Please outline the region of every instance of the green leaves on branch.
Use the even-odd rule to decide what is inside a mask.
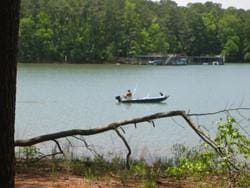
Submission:
[[[172,176],[178,177],[193,176],[201,176],[209,174],[216,174],[221,173],[223,174],[232,170],[236,170],[230,165],[232,164],[238,169],[239,177],[244,179],[247,171],[249,174],[249,169],[247,170],[249,164],[247,164],[250,158],[250,138],[242,133],[239,128],[240,128],[236,121],[233,117],[229,116],[224,120],[220,120],[218,124],[217,134],[214,140],[218,147],[220,148],[224,155],[220,156],[213,150],[206,145],[202,145],[198,148],[193,148],[191,149],[181,144],[177,144],[173,146],[173,150],[174,158],[173,165],[166,170],[166,174]]]
[[[232,117],[230,116],[229,115],[225,121],[221,120],[218,124],[218,132],[216,137],[215,140],[218,146],[223,149],[226,153],[226,157],[235,159],[239,158],[243,156],[246,160],[250,158],[250,138],[240,132],[239,128],[235,127],[237,124],[236,120]]]

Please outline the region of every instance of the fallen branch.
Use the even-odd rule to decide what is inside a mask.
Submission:
[[[183,111],[168,111],[170,112],[157,113],[150,115],[123,121],[115,122],[109,124],[105,126],[99,128],[89,129],[83,130],[85,129],[74,129],[66,131],[57,132],[55,133],[42,135],[28,139],[15,140],[15,146],[20,146],[22,147],[27,146],[31,146],[42,142],[51,141],[55,141],[61,153],[63,153],[58,142],[55,140],[60,138],[75,137],[76,135],[85,136],[95,135],[98,134],[113,130],[116,131],[117,135],[121,138],[128,150],[126,167],[129,168],[129,159],[131,152],[131,150],[125,138],[121,134],[118,130],[119,127],[125,134],[124,126],[131,124],[136,127],[138,123],[147,122],[151,122],[154,128],[155,126],[154,120],[163,118],[174,117],[178,116],[183,118],[192,129],[202,140],[213,148],[217,154],[224,158],[225,154],[222,148],[218,147],[216,143],[207,135],[192,121],[192,116],[200,116],[213,115],[226,112],[233,111],[246,110],[250,110],[250,108],[236,108],[232,109],[223,110],[211,113],[195,114],[190,114]],[[234,169],[238,170],[236,166],[232,162],[228,162]]]
[[[159,113],[158,113],[142,117],[132,119],[118,122],[115,122],[107,125],[100,128],[89,129],[83,130],[85,129],[75,129],[48,134],[43,135],[35,137],[28,139],[24,139],[16,140],[15,142],[15,146],[31,146],[39,143],[57,139],[62,138],[69,137],[77,135],[88,136],[98,134],[112,130],[131,124],[137,124],[139,123],[151,121],[157,119],[170,117],[179,116],[183,117],[183,114],[186,114],[185,111],[169,111],[171,112]]]

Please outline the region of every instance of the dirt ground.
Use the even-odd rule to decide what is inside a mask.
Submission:
[[[62,176],[55,179],[47,177],[40,177],[42,176],[37,177],[17,176],[16,179],[16,188],[100,188],[117,187],[121,187],[115,182],[104,182],[96,180],[93,181],[85,180],[83,178],[75,176],[68,177],[64,177]]]
[[[221,188],[225,187],[225,177],[215,176],[200,178],[196,178],[194,177],[178,179],[169,177],[160,177],[155,181],[147,181],[140,177],[131,177],[126,175],[122,176],[118,176],[109,171],[105,175],[97,176],[90,175],[86,177],[82,176],[78,176],[73,173],[69,171],[52,170],[44,165],[43,168],[34,166],[32,167],[23,167],[23,165],[17,165],[16,171],[16,175],[15,180],[16,188],[124,188],[142,188],[146,187],[171,188]]]
[[[133,180],[127,180],[123,183],[115,178],[110,177],[106,177],[101,179],[84,179],[83,177],[71,175],[59,174],[53,176],[48,174],[37,174],[32,172],[28,173],[17,174],[15,182],[16,184],[16,188],[119,188],[123,187],[130,188],[141,187],[141,188],[145,187],[145,183]],[[166,187],[173,188],[193,188],[198,187],[185,180],[179,182],[169,179],[163,179],[156,182],[156,186],[160,188]]]

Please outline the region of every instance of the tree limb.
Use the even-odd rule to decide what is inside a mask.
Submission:
[[[155,128],[154,120],[157,119],[172,117],[179,116],[183,118],[192,129],[203,141],[209,145],[214,149],[216,153],[222,157],[226,155],[223,148],[221,148],[207,135],[192,121],[192,116],[200,116],[213,115],[225,112],[233,111],[246,110],[250,110],[250,108],[235,108],[233,109],[228,109],[210,113],[196,114],[190,114],[183,111],[171,111],[167,112],[157,113],[151,115],[135,118],[128,120],[116,122],[111,123],[105,126],[99,128],[89,129],[83,130],[85,129],[74,129],[66,131],[57,132],[55,133],[42,135],[37,137],[29,138],[31,139],[15,140],[15,146],[31,146],[43,142],[49,141],[51,140],[57,143],[56,139],[79,135],[84,136],[82,135],[88,136],[98,134],[112,130],[114,130],[122,140],[126,146],[128,150],[127,159],[127,168],[129,168],[129,157],[131,153],[131,150],[127,142],[123,136],[122,136],[118,130],[118,128],[125,132],[123,128],[125,126],[131,124],[137,125],[139,123],[146,122],[150,122]],[[237,167],[233,163],[229,161],[228,164],[233,167],[237,170]],[[57,145],[61,152],[60,145]]]
[[[126,158],[126,168],[129,170],[130,169],[129,160],[131,153],[131,149],[129,145],[126,140],[116,128],[115,130],[117,134],[121,139],[127,148],[128,152]]]
[[[64,158],[65,156],[65,155],[58,141],[54,139],[53,141],[55,142],[59,150],[59,153],[63,154]]]
[[[157,113],[150,115],[142,117],[132,119],[118,122],[111,123],[105,126],[99,128],[87,129],[86,130],[82,129],[75,129],[48,134],[43,135],[35,137],[28,139],[24,139],[16,140],[15,142],[15,146],[31,146],[39,143],[57,139],[67,137],[78,135],[83,135],[88,136],[98,134],[119,128],[129,124],[137,124],[139,123],[151,121],[151,120],[163,118],[177,116],[181,116],[186,113],[184,112],[186,111],[168,111],[170,112]]]
[[[205,113],[192,113],[194,114],[190,113],[187,113],[188,116],[202,116],[215,115],[221,113],[223,113],[233,111],[237,111],[244,110],[249,111],[250,109],[250,108],[245,108],[241,107],[243,108],[233,108],[221,110],[215,112]]]
[[[91,147],[84,138],[80,138],[76,136],[71,136],[74,138],[81,141],[81,143],[82,141],[84,145],[88,151],[89,151],[96,156],[101,157],[101,155],[93,148],[91,148]]]

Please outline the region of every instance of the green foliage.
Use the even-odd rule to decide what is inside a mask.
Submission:
[[[173,153],[175,154],[174,159],[174,165],[169,167],[165,172],[168,175],[176,177],[197,176],[203,176],[211,173],[214,172],[215,168],[215,154],[210,148],[209,150],[207,146],[203,146],[197,149],[193,148],[194,149],[189,149],[189,148],[185,146],[180,144],[177,144],[173,146]]]
[[[238,36],[234,36],[230,38],[229,38],[225,44],[222,52],[223,55],[228,55],[235,54],[239,52],[239,44],[238,46],[239,40],[240,40]]]
[[[235,9],[223,9],[216,3],[208,2],[204,4],[198,3],[191,4],[187,7],[178,7],[174,1],[162,1],[158,2],[137,0],[97,0],[93,1],[67,0],[56,1],[48,0],[23,0],[21,6],[21,12],[19,46],[19,58],[23,61],[38,61],[47,60],[64,61],[66,56],[67,61],[74,62],[95,62],[114,61],[119,57],[132,57],[145,54],[154,53],[164,54],[167,53],[178,53],[190,55],[217,54],[222,53],[226,55],[229,60],[233,58],[249,61],[248,48],[248,42],[250,34],[249,23],[250,23],[249,12]]]
[[[237,180],[235,184],[235,187],[245,187],[243,188],[247,187],[250,187],[250,174],[249,170],[250,169],[246,170],[241,169],[241,172],[237,178]]]
[[[238,168],[238,177],[235,178],[234,182],[234,186],[239,187],[249,187],[250,183],[249,178],[250,178],[249,174],[250,146],[250,138],[242,133],[239,128],[239,125],[233,117],[229,116],[223,121],[222,119],[218,124],[218,132],[216,137],[215,140],[217,144],[222,150],[224,153],[224,157],[219,163],[222,167],[227,168],[228,171],[232,170],[232,163],[234,167]]]
[[[244,58],[245,61],[249,62],[250,60],[250,52],[246,52],[248,53],[245,53]]]
[[[250,157],[250,138],[244,134],[240,131],[239,126],[234,118],[229,116],[224,120],[220,120],[218,124],[218,130],[216,136],[214,140],[223,155],[219,155],[214,151],[206,145],[196,148],[191,149],[183,145],[177,144],[173,146],[174,161],[172,166],[168,167],[165,171],[166,175],[175,176],[173,177],[181,178],[189,176],[202,176],[214,174],[220,174],[222,175],[228,173],[233,175],[230,179],[234,184],[235,186],[242,187],[250,187],[249,176],[249,164],[248,164]],[[233,177],[236,175],[238,177]]]
[[[143,185],[142,187],[152,188],[157,187],[157,183],[156,183],[160,176],[163,175],[164,164],[165,163],[161,161],[157,161],[150,166],[144,161],[136,161],[138,162],[134,162],[131,164],[131,168],[129,171],[130,176],[133,176],[138,177],[143,180]]]
[[[16,154],[16,155],[19,159],[23,159],[27,161],[31,161],[35,159],[39,156],[39,148],[38,148],[34,146],[26,146],[28,147],[24,147],[18,148],[18,150]]]
[[[229,115],[225,121],[221,120],[218,124],[218,132],[216,137],[215,140],[217,144],[220,148],[222,148],[225,153],[225,160],[231,160],[243,157],[246,161],[250,159],[250,138],[240,132],[239,128],[235,127],[236,123],[236,120],[232,117],[230,116]],[[242,166],[242,164],[239,164],[235,163],[235,165]]]

